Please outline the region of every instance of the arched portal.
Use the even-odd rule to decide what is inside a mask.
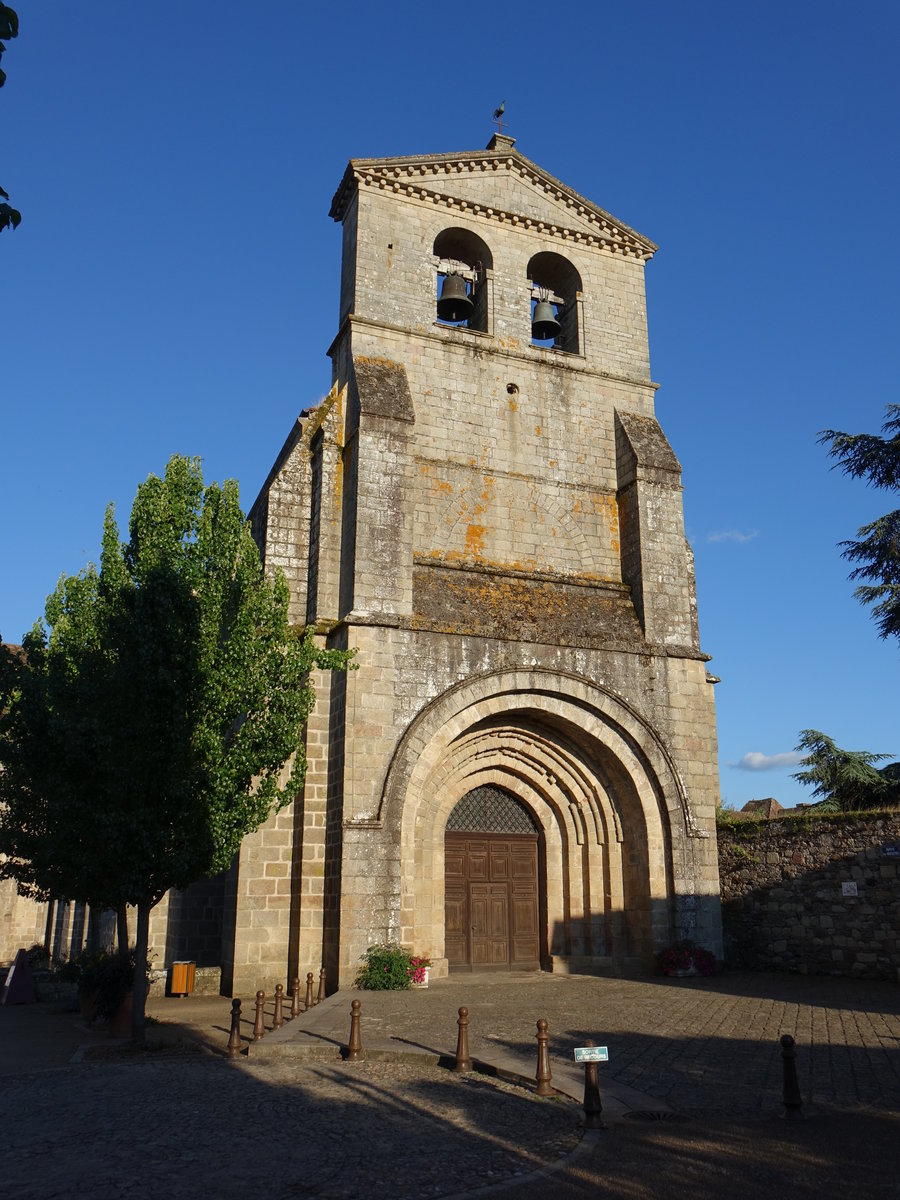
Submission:
[[[677,863],[680,867],[692,853],[686,839],[698,836],[682,783],[658,734],[625,701],[595,684],[563,673],[536,670],[486,675],[444,693],[409,728],[388,771],[380,814],[387,827],[400,829],[400,885],[398,933],[403,942],[429,948],[430,957],[446,962],[452,949],[447,945],[448,824],[461,799],[490,785],[517,799],[535,822],[539,847],[538,958],[555,970],[651,965],[654,952],[673,939]]]
[[[447,821],[445,836],[445,950],[450,970],[495,969],[537,970],[541,960],[541,876],[539,827],[526,806],[510,792],[489,782],[470,790],[457,802]]]

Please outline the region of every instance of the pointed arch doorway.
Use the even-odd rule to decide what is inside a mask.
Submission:
[[[466,792],[451,812],[445,829],[445,945],[449,968],[454,971],[481,970],[539,970],[541,965],[541,841],[538,828],[525,806],[510,793],[491,783]]]

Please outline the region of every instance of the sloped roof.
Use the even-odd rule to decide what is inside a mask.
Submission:
[[[545,171],[514,148],[514,139],[495,133],[485,150],[379,158],[352,158],[332,201],[329,214],[335,221],[342,221],[355,190],[361,186],[388,188],[428,202],[443,204],[470,214],[512,223],[553,235],[646,260],[658,249],[656,244]],[[440,185],[456,173],[505,171],[513,173],[550,198],[559,212],[559,223],[548,222],[459,198]],[[572,227],[566,225],[566,213],[571,217]]]

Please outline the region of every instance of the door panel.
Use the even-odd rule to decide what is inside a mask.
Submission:
[[[484,836],[448,833],[445,842],[445,937],[448,962],[455,968],[540,969],[540,956],[537,838],[528,836]]]
[[[465,884],[452,884],[448,881],[445,891],[445,951],[450,965],[459,966],[468,964],[467,897],[467,888]]]

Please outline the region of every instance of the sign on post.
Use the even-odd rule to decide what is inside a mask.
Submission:
[[[593,1062],[608,1062],[609,1058],[608,1053],[608,1048],[604,1046],[587,1046],[573,1049],[576,1063]]]

